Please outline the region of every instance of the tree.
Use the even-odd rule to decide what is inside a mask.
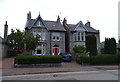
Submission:
[[[39,42],[39,36],[37,35],[36,36],[33,35],[33,33],[29,32],[28,33],[25,33],[25,31],[20,31],[19,29],[16,29],[16,30],[11,29],[11,34],[10,34],[11,39],[14,41],[15,44],[16,44],[17,48],[22,48],[22,49],[26,49],[27,51],[35,50],[36,47],[38,45]],[[25,47],[27,47],[25,48]],[[26,46],[25,46],[26,45]]]
[[[86,36],[86,52],[90,52],[90,55],[94,56],[97,55],[97,44],[96,37],[93,35],[90,35]]]
[[[23,40],[24,35],[24,31],[21,31],[18,29],[15,30],[11,29],[11,34],[9,35],[11,39],[16,46],[18,48],[22,48],[23,49],[24,48],[24,44],[22,40]]]
[[[105,38],[104,51],[105,54],[116,54],[116,40],[113,38]]]
[[[73,51],[76,53],[84,53],[86,49],[84,46],[75,46],[74,48],[73,46]]]
[[[23,43],[24,41],[24,45],[27,45],[25,47],[27,48],[24,48],[28,51],[35,50],[36,47],[39,43],[39,37],[41,36],[37,35],[35,36],[30,32],[29,32],[24,36]]]

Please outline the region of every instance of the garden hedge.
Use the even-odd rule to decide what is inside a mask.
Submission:
[[[57,63],[61,63],[62,61],[62,57],[58,55],[53,55],[55,56],[51,55],[41,55],[39,56],[35,55],[32,55],[28,56],[17,56],[16,59],[17,64],[44,64]]]
[[[120,54],[118,55],[104,54],[100,55],[94,56],[81,56],[79,62],[84,63],[82,64],[87,63],[89,63],[94,65],[101,64],[108,64],[106,65],[113,64],[119,64],[120,62]]]

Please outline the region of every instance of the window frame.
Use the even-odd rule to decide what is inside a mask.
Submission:
[[[74,33],[74,41],[85,41],[85,32],[81,31],[78,31]]]
[[[60,33],[58,32],[52,32],[52,41],[60,41]]]

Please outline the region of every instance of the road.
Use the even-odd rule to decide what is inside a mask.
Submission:
[[[43,74],[34,74],[22,75],[8,76],[3,76],[2,79],[5,80],[118,80],[118,70],[108,70],[104,71],[96,71],[82,72],[71,72],[57,73]]]

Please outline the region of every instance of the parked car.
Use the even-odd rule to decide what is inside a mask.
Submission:
[[[67,53],[60,53],[59,55],[63,56],[62,57],[62,61],[67,61],[71,62],[72,58],[71,59],[71,54]]]

